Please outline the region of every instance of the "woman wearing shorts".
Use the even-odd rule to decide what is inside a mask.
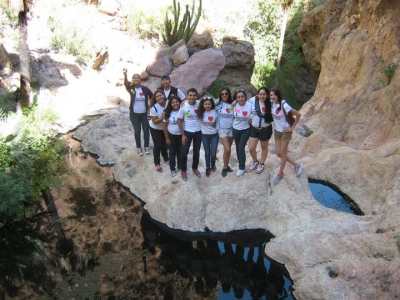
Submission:
[[[276,152],[281,159],[280,169],[278,173],[273,182],[274,185],[277,185],[283,177],[284,173],[283,171],[287,161],[294,166],[296,175],[299,176],[301,172],[302,168],[302,163],[297,163],[287,156],[287,154],[289,143],[292,137],[292,132],[299,120],[301,116],[299,112],[292,108],[290,106],[284,99],[283,101],[280,91],[277,89],[271,89],[270,94],[270,98],[272,102],[272,108],[271,110],[274,121],[274,133]],[[295,120],[292,126],[286,121],[286,115],[290,112],[295,116]]]
[[[232,129],[234,116],[233,112],[232,103],[232,99],[230,90],[226,86],[220,90],[215,109],[219,116],[219,136],[224,149],[223,156],[223,168],[221,173],[224,178],[227,174],[227,172],[233,172],[229,165],[229,162],[231,153],[231,149],[233,141],[233,136]]]
[[[247,101],[252,103],[252,111],[250,132],[249,145],[249,151],[252,158],[252,161],[250,165],[250,171],[256,170],[256,173],[259,174],[263,172],[264,168],[264,164],[268,154],[269,141],[272,135],[272,128],[271,124],[273,120],[271,112],[271,103],[269,99],[269,90],[265,87],[261,87],[257,92],[256,96]],[[257,153],[256,148],[259,141],[261,146],[261,155],[259,161],[257,158]]]

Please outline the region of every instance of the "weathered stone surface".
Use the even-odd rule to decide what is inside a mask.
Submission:
[[[189,54],[186,45],[182,45],[176,50],[173,56],[173,62],[174,66],[178,66],[186,62],[189,58]]]
[[[238,40],[237,38],[233,37],[224,37],[221,49],[226,58],[226,67],[239,68],[244,68],[249,70],[253,70],[255,62],[254,59],[254,47],[250,42]]]
[[[156,53],[154,60],[154,62],[148,65],[147,68],[147,73],[150,75],[156,76],[160,77],[171,72],[172,68],[171,62],[168,58],[163,52],[160,51]]]
[[[191,55],[197,52],[208,48],[212,48],[214,47],[214,43],[212,33],[212,29],[207,27],[203,27],[199,26],[196,30],[193,35],[188,42],[187,45],[188,50]]]
[[[178,86],[185,94],[188,88],[195,87],[200,94],[204,93],[218,77],[225,65],[225,57],[221,51],[212,48],[200,51],[191,56],[187,62],[176,69],[169,75],[174,86]]]

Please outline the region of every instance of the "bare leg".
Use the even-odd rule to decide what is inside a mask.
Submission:
[[[249,146],[248,144],[250,154],[251,154],[252,159],[254,162],[257,161],[257,154],[256,150],[257,144],[259,140],[258,138],[254,138],[250,137],[249,140]]]
[[[290,141],[286,141],[278,140],[280,141],[276,141],[276,149],[278,157],[282,158],[281,159],[281,163],[280,168],[278,175],[282,175],[284,174],[283,171],[287,162],[288,162],[294,166],[296,166],[296,162],[295,162],[287,156],[288,146]]]
[[[223,159],[223,168],[227,168],[229,164],[229,160],[231,155],[231,149],[233,141],[233,137],[226,136],[228,137],[222,137],[221,140],[222,143],[224,148]]]
[[[261,154],[260,163],[263,164],[264,164],[267,157],[268,153],[269,140],[265,141],[260,141],[262,152],[261,150]]]

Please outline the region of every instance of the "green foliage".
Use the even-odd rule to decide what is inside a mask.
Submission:
[[[158,40],[161,32],[163,28],[163,24],[160,17],[156,15],[150,14],[146,11],[136,10],[133,14],[128,17],[126,22],[127,30],[130,34],[137,34],[142,39],[152,39],[154,38]]]
[[[4,225],[0,230],[0,268],[2,271],[0,274],[0,282],[3,286],[23,282],[24,273],[28,271],[34,271],[35,268],[42,268],[48,258],[46,247],[42,237],[34,229],[31,224],[26,221],[22,222],[16,221],[18,222],[10,222]]]
[[[45,245],[35,229],[34,217],[40,205],[41,192],[53,184],[57,174],[62,173],[62,161],[63,155],[61,149],[62,145],[51,140],[52,133],[49,125],[55,119],[55,115],[48,111],[41,111],[35,106],[30,110],[24,110],[23,116],[14,115],[6,116],[0,109],[0,267],[2,271],[0,275],[0,285],[5,282],[21,281],[25,273],[33,267],[42,266],[46,259]]]
[[[202,4],[202,0],[199,1],[199,5],[195,19],[194,17],[194,7],[195,9],[194,0],[190,12],[189,10],[189,5],[186,5],[186,9],[184,14],[182,20],[180,20],[180,12],[181,14],[180,3],[176,4],[176,0],[173,0],[173,8],[172,12],[173,16],[173,20],[168,18],[168,11],[165,15],[164,28],[163,40],[166,44],[170,46],[174,44],[178,41],[182,39],[187,43],[194,33],[199,21],[201,14]]]
[[[396,64],[389,64],[391,65],[386,66],[383,71],[388,81],[388,83],[389,85],[391,81],[395,72],[398,67],[398,65]]]
[[[302,50],[302,43],[297,32],[305,13],[324,1],[318,0],[312,1],[302,0],[286,1],[270,0],[268,1],[259,1],[257,8],[254,9],[255,15],[251,16],[250,20],[246,25],[244,31],[245,36],[250,39],[255,48],[256,55],[255,60],[256,62],[252,78],[252,84],[256,86],[262,86],[273,87],[275,84],[275,78],[277,74],[277,62],[279,46],[279,41],[282,13],[282,4],[292,4],[285,9],[289,9],[289,20],[287,25],[281,62],[280,89],[285,92],[286,97],[295,97],[295,80],[298,75],[298,71],[307,68]]]
[[[6,3],[2,2],[0,2],[0,9],[3,10],[7,17],[9,21],[9,23],[10,21],[15,28],[18,24],[18,12],[14,11],[11,9],[9,7]]]
[[[220,97],[219,96],[219,93],[220,89],[224,87],[229,86],[229,84],[223,80],[219,79],[216,79],[212,84],[208,90],[209,93],[216,98]]]
[[[8,92],[8,93],[1,95],[0,96],[0,109],[7,113],[11,111],[14,111],[16,107],[17,97],[16,93],[14,92]]]
[[[52,32],[51,41],[51,45],[52,49],[61,53],[73,55],[86,62],[88,62],[93,58],[94,54],[91,50],[92,46],[89,39],[89,32],[86,31],[79,27],[77,23],[71,22],[67,24],[59,21],[55,18],[49,16],[48,23],[49,27]]]

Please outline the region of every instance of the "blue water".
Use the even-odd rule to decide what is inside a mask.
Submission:
[[[264,300],[277,299],[295,299],[289,292],[291,289],[292,284],[291,280],[284,275],[275,268],[273,263],[265,258],[260,258],[264,255],[258,251],[264,248],[253,247],[255,248],[244,247],[243,259],[247,264],[252,263],[255,265],[262,263],[263,265],[260,269],[264,268],[265,272],[259,272],[258,275],[261,281],[265,276],[265,288],[260,290],[255,285],[252,293],[248,288],[244,288],[241,292],[238,293],[238,288],[233,286],[228,288],[230,290],[224,290],[221,286],[217,300],[224,300],[241,299],[245,300],[260,299]],[[218,241],[218,246],[222,256],[225,254],[224,243]],[[236,245],[232,244],[232,248],[235,253],[237,253]]]
[[[309,186],[311,191],[315,199],[326,207],[345,212],[355,214],[355,213],[351,205],[338,193],[334,190],[328,186],[320,183],[311,183],[310,181]]]

